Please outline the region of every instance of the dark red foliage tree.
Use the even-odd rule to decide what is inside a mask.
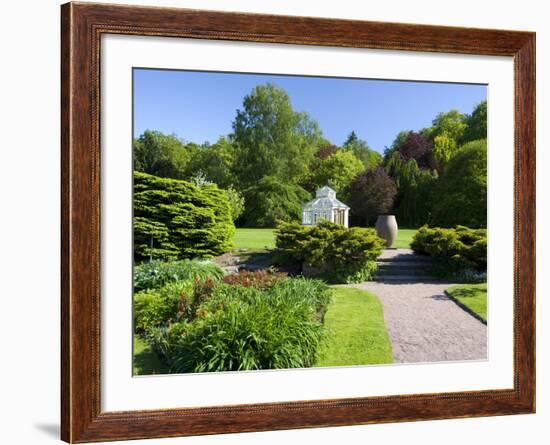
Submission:
[[[317,151],[316,155],[319,159],[323,160],[334,154],[338,149],[338,147],[334,145],[327,145],[322,147]]]
[[[433,151],[433,147],[431,142],[428,137],[420,133],[410,131],[404,141],[400,144],[397,150],[405,160],[414,159],[420,168],[434,169]]]
[[[362,172],[352,183],[349,190],[349,196],[350,214],[353,224],[358,225],[369,225],[374,223],[378,215],[387,213],[392,210],[397,191],[396,185],[393,180],[386,172],[383,167],[379,166],[372,169]]]

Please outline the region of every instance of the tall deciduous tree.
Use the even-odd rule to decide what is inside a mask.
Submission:
[[[358,137],[354,130],[352,131],[344,143],[342,148],[349,150],[363,163],[364,169],[370,169],[382,163],[382,156],[377,152],[369,147],[368,143]]]
[[[442,134],[434,137],[433,154],[438,172],[441,173],[451,158],[456,152],[458,148],[456,141],[445,134]]]
[[[386,172],[383,167],[379,166],[369,170],[365,171],[358,175],[356,179],[351,183],[349,194],[350,215],[354,223],[360,225],[368,225],[373,223],[378,215],[389,212],[392,209],[397,192],[396,185]]]
[[[235,157],[235,152],[232,144],[228,138],[222,137],[214,145],[205,144],[196,150],[194,157],[189,161],[186,171],[186,176],[191,179],[199,174],[203,175],[205,179],[216,184],[221,188],[226,189],[234,183],[234,179],[232,171]]]
[[[412,131],[411,130],[397,148],[397,151],[405,161],[406,160],[414,159],[420,168],[432,169],[434,166],[432,150],[432,144],[426,135]]]
[[[387,159],[385,167],[387,172],[394,180],[396,184],[398,192],[395,202],[395,212],[399,223],[403,226],[419,226],[430,222],[430,219],[434,193],[437,181],[437,173],[431,171],[426,169],[420,169],[415,159],[404,160],[398,153],[394,153]]]
[[[328,185],[338,192],[347,187],[364,168],[362,162],[350,151],[340,149],[322,161],[315,176],[315,182],[318,187]]]
[[[242,187],[247,188],[267,176],[289,183],[297,183],[307,175],[309,165],[322,140],[321,132],[316,122],[310,119],[306,113],[298,113],[293,110],[289,97],[284,90],[272,84],[256,86],[243,100],[243,108],[237,111],[237,115],[233,124],[236,159],[234,169],[236,175]]]
[[[467,128],[464,133],[462,137],[462,144],[470,141],[483,139],[487,139],[487,101],[483,101],[478,105],[476,106],[471,115],[467,116],[466,120]]]
[[[184,142],[174,135],[166,135],[158,131],[154,131],[146,130],[140,137],[134,140],[134,170],[139,171],[157,176],[178,179],[184,179],[186,167],[193,154],[197,147],[192,144],[184,144]]]
[[[465,132],[468,126],[465,115],[456,110],[452,110],[444,113],[438,113],[436,117],[432,122],[432,127],[428,130],[432,139],[440,135],[445,135],[457,143],[460,143]]]
[[[438,182],[438,199],[434,202],[433,217],[435,225],[446,227],[457,225],[464,225],[475,228],[486,227],[487,221],[487,149],[486,140],[480,140],[467,143],[450,160],[446,170]]]
[[[298,185],[281,181],[277,178],[270,176],[265,176],[254,184],[249,187],[244,191],[245,207],[243,217],[244,221],[244,225],[251,227],[275,227],[278,222],[282,221],[286,222],[299,221],[301,217],[301,206],[310,199],[310,194]]]
[[[335,154],[338,149],[337,145],[329,144],[323,146],[316,152],[316,156],[320,159],[323,160],[334,154]]]

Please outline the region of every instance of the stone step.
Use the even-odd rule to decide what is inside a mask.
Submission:
[[[430,268],[433,264],[432,262],[416,261],[410,261],[388,262],[381,262],[377,261],[378,268]]]
[[[430,269],[378,269],[377,276],[398,276],[400,275],[424,277],[432,274]]]
[[[438,279],[432,276],[406,275],[385,275],[383,276],[377,276],[375,280],[380,282],[397,283],[412,283],[430,281],[438,281]]]
[[[414,254],[404,254],[396,256],[388,257],[381,256],[375,261],[382,263],[399,263],[404,262],[425,263],[432,263],[435,261],[431,257],[427,256],[422,256]]]

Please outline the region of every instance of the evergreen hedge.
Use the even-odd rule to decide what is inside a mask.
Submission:
[[[463,270],[470,270],[478,272],[485,272],[487,269],[487,229],[474,229],[463,226],[457,226],[451,229],[441,228],[431,228],[424,226],[418,230],[413,239],[411,246],[415,253],[434,257],[445,270],[443,272],[451,273]]]
[[[136,261],[148,259],[168,259],[203,258],[215,256],[230,250],[235,229],[231,216],[231,209],[226,193],[215,185],[198,186],[186,181],[162,178],[139,172],[134,172],[134,254]]]

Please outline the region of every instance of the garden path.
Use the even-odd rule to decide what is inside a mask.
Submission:
[[[384,316],[389,335],[392,341],[394,362],[402,363],[487,359],[487,331],[486,326],[461,308],[445,295],[444,290],[454,284],[429,280],[424,274],[407,274],[406,279],[389,280],[386,278],[379,281],[367,282],[349,286],[359,288],[373,293],[379,297],[384,309]],[[401,248],[394,251],[385,251],[385,257],[405,254],[407,262],[414,260],[412,251],[404,252]]]

